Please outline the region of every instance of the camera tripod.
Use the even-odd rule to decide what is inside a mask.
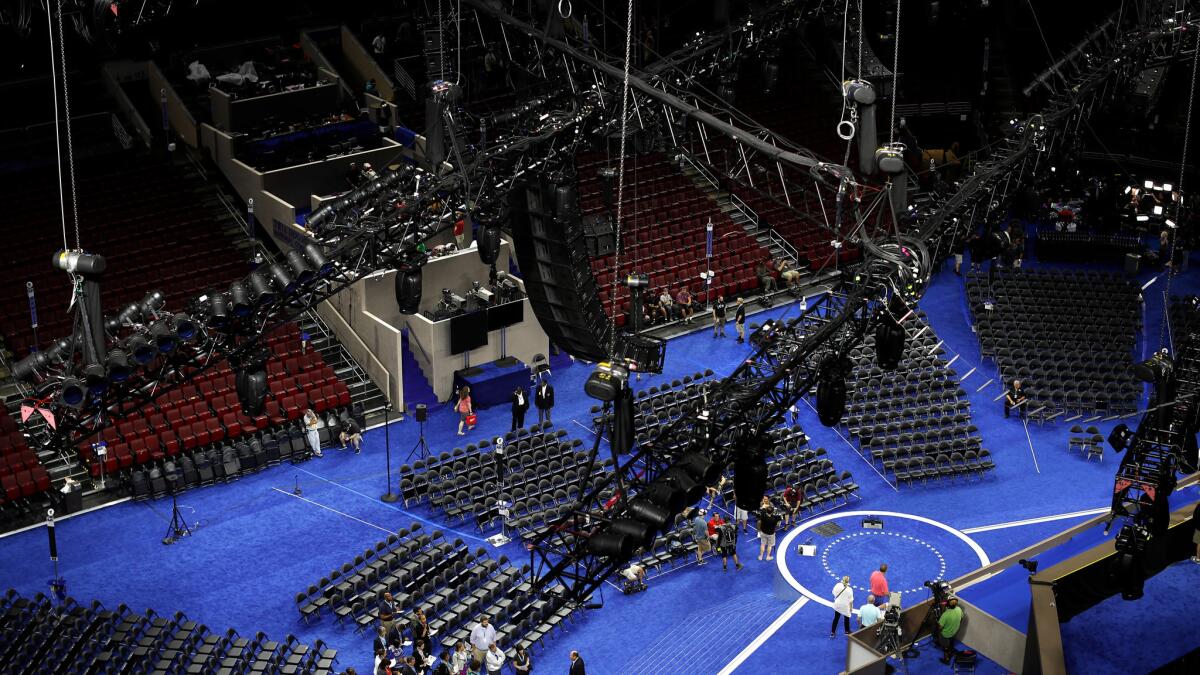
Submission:
[[[428,459],[431,455],[431,451],[425,439],[425,431],[426,419],[418,419],[419,434],[419,438],[409,454],[406,461],[412,461],[414,454],[419,459]]]
[[[169,545],[185,536],[190,536],[192,532],[178,506],[176,493],[172,491],[172,513],[166,534],[162,540],[163,545]]]

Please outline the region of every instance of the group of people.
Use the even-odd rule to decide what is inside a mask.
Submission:
[[[800,288],[802,274],[792,262],[786,258],[782,258],[777,261],[766,259],[759,261],[755,266],[755,274],[758,279],[760,287],[764,293],[773,292],[779,288],[781,283],[789,288]]]
[[[508,664],[516,675],[526,675],[532,671],[532,659],[525,647],[518,647],[511,659],[498,645],[496,629],[486,614],[472,627],[468,640],[457,642],[452,650],[443,650],[440,655],[434,655],[431,640],[433,633],[423,612],[419,607],[413,610],[412,616],[406,624],[400,621],[395,603],[390,593],[384,593],[378,607],[379,624],[373,645],[375,658],[375,675],[499,675]],[[404,648],[411,645],[411,653],[405,655]]]
[[[706,509],[695,509],[690,515],[693,539],[696,544],[696,555],[699,566],[706,564],[705,555],[712,551],[721,557],[723,571],[728,571],[728,563],[731,558],[737,570],[744,568],[737,555],[738,529],[745,533],[749,528],[748,522],[751,512],[734,502],[733,519],[728,521],[715,510],[710,518]],[[758,560],[772,560],[778,529],[791,521],[795,513],[785,508],[778,508],[768,496],[764,496],[754,512],[759,542]]]
[[[310,408],[303,413],[302,420],[305,431],[306,441],[313,455],[317,457],[324,457],[321,446],[320,431],[322,421],[315,411]],[[353,418],[349,418],[342,421],[338,437],[343,451],[348,446],[353,447],[355,454],[360,454],[362,441],[362,430]]]
[[[511,430],[515,431],[525,425],[525,416],[530,406],[531,399],[538,412],[538,423],[552,422],[551,413],[555,403],[554,387],[543,377],[534,388],[532,398],[525,386],[517,385],[510,397],[512,419],[511,420]],[[459,421],[457,433],[461,436],[474,429],[478,421],[476,411],[469,386],[464,385],[459,389],[455,409],[459,416]]]

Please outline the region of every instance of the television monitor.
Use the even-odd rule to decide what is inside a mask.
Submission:
[[[488,341],[488,313],[483,310],[455,316],[450,319],[450,350],[452,354],[458,354],[487,345]]]

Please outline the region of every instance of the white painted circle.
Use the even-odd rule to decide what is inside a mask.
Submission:
[[[914,542],[930,550],[937,557],[939,570],[933,581],[939,581],[943,579],[947,566],[945,559],[937,548],[922,539],[908,535],[894,532],[878,530],[864,530],[862,531],[842,534],[827,543],[821,553],[820,557],[823,569],[836,581],[841,578],[830,566],[828,560],[828,551],[837,544],[857,537],[870,536],[890,536]],[[902,593],[908,594],[919,592],[924,587],[905,589],[895,589]],[[850,587],[864,593],[869,593],[870,589],[866,587],[852,583]]]
[[[794,540],[802,533],[821,523],[844,517],[879,516],[912,520],[937,527],[953,535],[968,545],[977,554],[981,567],[991,563],[985,551],[966,534],[941,522],[917,515],[886,511],[849,511],[825,514],[807,522],[787,534],[779,544],[776,564],[781,574],[790,586],[809,599],[830,608],[834,607],[832,601],[821,595],[812,592],[797,581],[788,568],[786,560]]]

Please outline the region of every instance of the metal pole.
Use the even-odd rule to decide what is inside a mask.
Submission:
[[[34,285],[32,281],[26,281],[26,290],[29,303],[33,341],[31,347],[31,351],[37,351],[37,346],[40,342],[38,336],[38,321],[35,296]]]
[[[385,422],[384,426],[385,438],[385,449],[387,469],[387,492],[381,496],[382,502],[391,503],[398,501],[399,497],[392,490],[392,481],[390,451],[390,415],[391,401],[386,401],[384,406]]]

